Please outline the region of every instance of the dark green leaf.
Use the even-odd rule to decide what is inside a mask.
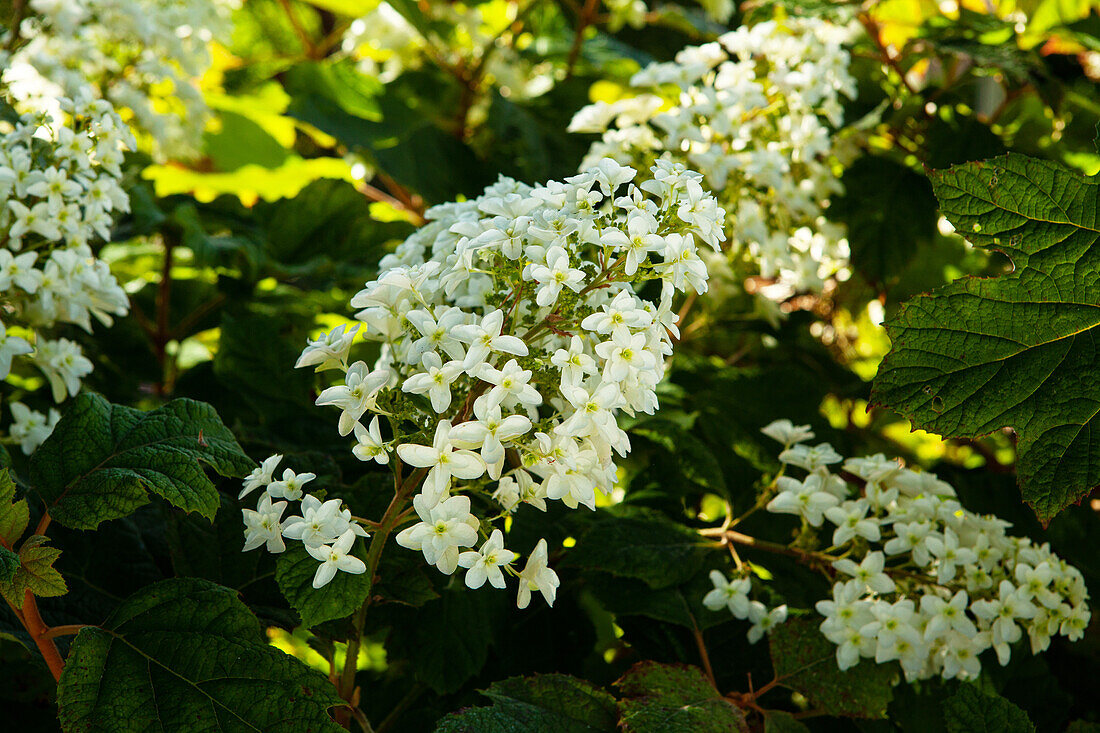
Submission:
[[[783,711],[766,711],[764,718],[765,722],[764,733],[808,733],[809,729],[806,725],[802,723],[791,714]]]
[[[502,604],[511,600],[489,588],[475,591],[452,587],[442,592],[441,597],[415,609],[393,608],[388,617],[396,620],[387,650],[392,659],[407,659],[415,671],[416,677],[440,694],[454,692],[482,669],[488,658],[489,649],[494,642],[494,632],[501,620]]]
[[[616,729],[618,717],[614,697],[581,679],[559,674],[548,674],[531,677],[507,679],[493,684],[482,693],[493,701],[492,707],[470,708],[444,718],[435,733],[594,733],[613,733]]]
[[[1025,712],[1002,696],[985,694],[973,684],[964,684],[944,704],[945,722],[948,733],[1032,733],[1035,729]]]
[[[1097,346],[1100,312],[1100,184],[1054,163],[1011,154],[994,160],[963,165],[933,174],[933,185],[943,211],[956,228],[977,245],[1003,251],[1016,264],[1013,273],[988,279],[966,278],[907,302],[886,325],[893,344],[875,382],[874,399],[909,416],[916,427],[950,437],[976,437],[1004,427],[1014,427],[1018,437],[1018,471],[1023,497],[1044,521],[1100,484],[1100,441],[1091,440],[1092,431],[1100,427],[1100,351]]]
[[[320,563],[309,554],[301,543],[294,542],[277,560],[275,577],[281,591],[293,608],[298,612],[304,626],[311,627],[326,621],[348,617],[357,611],[370,592],[371,583],[366,573],[356,574],[340,572],[327,584],[318,590],[311,585]],[[362,559],[361,544],[358,540],[353,552]]]
[[[835,201],[829,212],[847,225],[853,265],[871,282],[882,283],[897,276],[915,255],[919,246],[932,239],[936,233],[936,202],[928,179],[904,166],[882,157],[864,155],[843,174],[844,195]]]
[[[254,466],[210,405],[185,399],[177,399],[149,413],[110,403],[97,395],[85,393],[77,396],[51,435],[32,456],[30,473],[33,489],[44,499],[54,520],[74,529],[95,529],[101,522],[122,517],[148,501],[148,489],[180,508],[212,519],[218,506],[218,493],[202,468],[204,463],[224,476],[243,476]]]
[[[342,729],[332,721],[326,710],[342,703],[327,678],[266,643],[258,621],[231,590],[197,579],[172,579],[148,587],[126,600],[100,628],[84,628],[75,640],[58,687],[59,716],[65,733],[127,733],[141,731],[265,731],[271,733],[339,733]]]
[[[10,584],[20,567],[19,555],[6,547],[0,546],[0,587]]]
[[[659,513],[641,509],[620,507],[616,509],[598,512],[588,524],[588,528],[567,556],[567,563],[573,566],[614,575],[642,580],[655,590],[683,582],[698,572],[708,552],[696,533],[666,518]]]
[[[776,627],[770,635],[770,651],[775,673],[782,684],[803,694],[815,705],[828,714],[855,717],[883,717],[892,696],[892,683],[897,671],[892,665],[877,665],[867,659],[843,672],[839,670],[835,659],[836,647],[821,635],[817,618],[795,617]]]
[[[699,668],[683,665],[664,665],[653,662],[641,662],[630,669],[616,684],[624,697],[619,703],[621,714],[620,726],[624,733],[728,733],[748,730],[741,710],[719,694]]]

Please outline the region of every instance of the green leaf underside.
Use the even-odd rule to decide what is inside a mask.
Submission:
[[[213,519],[219,503],[216,489],[203,470],[203,463],[225,476],[243,476],[254,466],[209,404],[179,398],[149,413],[110,403],[96,394],[79,394],[53,432],[32,457],[30,469],[31,485],[44,499],[53,518],[62,525],[77,529],[95,529],[101,522],[125,516],[147,502],[149,489],[176,507]]]
[[[964,684],[944,704],[945,726],[949,733],[1033,733],[1035,728],[1024,711],[1003,697],[985,694],[972,684]]]
[[[525,678],[513,678],[494,683],[482,693],[493,701],[492,707],[470,708],[448,716],[436,727],[436,733],[528,733],[533,730],[548,733],[615,733],[618,718],[614,697],[585,681],[561,674],[548,674]]]
[[[967,277],[907,302],[886,326],[893,345],[874,383],[873,400],[908,415],[915,427],[950,437],[976,437],[1009,426],[1018,433],[1018,473],[1022,494],[1041,520],[1048,520],[1100,483],[1100,440],[1092,433],[1100,428],[1100,185],[1055,163],[1011,154],[988,161],[965,164],[932,174],[932,182],[943,212],[960,233],[977,245],[1003,251],[1015,264],[1012,273],[992,278]]]
[[[283,595],[300,616],[305,627],[312,627],[325,621],[344,618],[354,613],[363,603],[372,588],[366,573],[358,574],[338,572],[330,582],[320,589],[314,589],[312,585],[313,578],[320,563],[310,555],[301,543],[292,543],[285,553],[279,555],[276,566],[276,580]],[[355,552],[362,560],[363,552]],[[361,549],[361,543],[357,543],[357,549]]]
[[[742,712],[717,692],[699,668],[682,665],[665,665],[647,661],[635,665],[616,684],[624,696],[619,702],[621,730],[625,733],[727,733],[747,730]]]
[[[342,702],[324,676],[264,642],[259,622],[231,590],[197,579],[173,579],[149,586],[125,601],[100,628],[83,629],[74,642],[58,687],[59,716],[64,733],[126,733],[151,730],[200,732],[261,731],[268,733],[336,733],[343,730],[330,719],[327,709]]]
[[[820,634],[818,618],[795,617],[776,627],[769,636],[770,652],[775,673],[783,685],[801,693],[827,714],[857,717],[883,717],[892,696],[892,682],[897,671],[890,665],[877,665],[869,661],[864,661],[843,672],[839,670],[835,657],[836,647]]]

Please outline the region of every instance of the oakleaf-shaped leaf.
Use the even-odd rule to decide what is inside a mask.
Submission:
[[[17,554],[19,565],[10,576],[9,580],[0,582],[0,591],[11,604],[20,608],[23,604],[25,592],[29,590],[33,595],[41,597],[54,597],[63,595],[69,591],[63,577],[52,565],[62,553],[60,549],[46,546],[47,538],[40,535],[33,535],[24,542]]]
[[[43,498],[52,517],[62,525],[77,529],[95,529],[101,522],[125,516],[147,502],[149,489],[177,507],[213,519],[219,503],[217,491],[203,469],[205,463],[223,476],[243,476],[254,466],[209,404],[180,398],[148,413],[109,402],[96,394],[79,394],[52,433],[32,457],[30,471],[31,485]]]
[[[885,324],[893,345],[874,383],[873,400],[906,414],[916,427],[949,437],[977,437],[1008,426],[1017,431],[1018,475],[1023,496],[1041,520],[1047,520],[1100,484],[1100,442],[1092,435],[1100,426],[1100,183],[1056,163],[1010,154],[992,160],[965,164],[932,174],[933,187],[943,213],[974,244],[1005,252],[1016,266],[1012,273],[992,278],[967,277],[909,301]]]
[[[312,582],[320,563],[308,553],[302,543],[292,543],[285,553],[281,554],[277,560],[275,576],[281,592],[293,608],[298,612],[304,626],[309,628],[326,621],[348,617],[360,608],[371,589],[371,582],[366,573],[358,574],[339,572],[328,584],[318,589],[313,588]],[[358,542],[352,553],[364,560],[364,553],[360,551],[362,543]]]
[[[28,506],[25,500],[14,501],[15,485],[11,478],[9,469],[0,470],[0,544],[12,548],[25,531],[29,521],[29,513]]]
[[[84,628],[75,639],[58,686],[59,717],[65,733],[128,733],[140,731],[263,731],[267,733],[338,733],[343,729],[332,721],[326,710],[342,703],[326,678],[294,658],[266,644],[258,620],[231,590],[200,579],[171,579],[146,587],[122,603],[101,627]]]

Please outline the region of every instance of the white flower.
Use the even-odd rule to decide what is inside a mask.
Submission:
[[[920,609],[927,622],[924,632],[925,641],[932,642],[944,637],[952,630],[968,637],[973,637],[977,632],[977,628],[966,613],[969,602],[966,591],[960,590],[948,601],[936,595],[927,593],[922,596],[920,602]]]
[[[0,321],[0,379],[7,377],[10,372],[13,358],[31,353],[34,349],[29,342],[20,337],[8,334],[5,325]]]
[[[307,552],[321,563],[316,572],[312,584],[313,588],[318,589],[329,583],[334,577],[338,570],[354,574],[363,574],[366,570],[366,565],[361,559],[350,554],[356,535],[352,530],[348,528],[331,546],[323,545],[316,547],[306,545]]]
[[[451,574],[457,569],[459,558],[459,548],[473,546],[477,540],[478,521],[470,514],[470,499],[465,496],[453,496],[431,506],[423,495],[417,495],[412,502],[421,522],[398,533],[396,542],[407,549],[421,550],[427,562],[435,565],[442,573]]]
[[[541,592],[548,605],[552,606],[556,597],[556,592],[560,582],[556,573],[548,567],[548,550],[546,540],[540,539],[519,576],[519,582],[517,600],[517,608],[524,609],[529,605],[532,592]]]
[[[406,379],[402,386],[403,391],[414,394],[428,393],[433,410],[441,414],[447,410],[451,402],[451,395],[450,386],[463,372],[462,362],[454,361],[443,364],[438,354],[434,352],[426,352],[422,358],[423,372],[419,372]]]
[[[949,528],[945,528],[942,539],[936,536],[930,536],[926,539],[925,543],[930,553],[937,558],[937,582],[944,583],[951,581],[956,575],[956,565],[966,566],[975,563],[977,559],[973,550],[960,546],[957,535]]]
[[[779,460],[784,463],[802,468],[808,471],[813,471],[841,461],[842,457],[826,442],[813,447],[801,444],[794,445],[784,450],[779,456]]]
[[[597,373],[595,360],[585,353],[584,344],[578,336],[572,336],[568,348],[557,349],[551,357],[551,364],[561,370],[561,386],[566,387],[577,388],[586,376]]]
[[[267,493],[273,498],[282,498],[292,501],[297,501],[302,497],[304,485],[316,478],[314,473],[304,473],[298,474],[288,467],[284,471],[281,479],[268,484]]]
[[[398,454],[402,461],[412,466],[423,468],[430,468],[423,485],[423,492],[434,501],[446,494],[450,487],[452,478],[473,479],[482,475],[486,469],[485,463],[478,455],[468,450],[456,450],[450,438],[451,424],[450,420],[440,420],[431,446],[406,443],[398,446]]]
[[[823,484],[820,477],[811,474],[804,483],[788,477],[781,477],[778,481],[780,492],[765,506],[769,512],[792,514],[803,517],[811,526],[821,526],[825,511],[839,504],[839,499],[834,495],[822,490]]]
[[[354,433],[357,443],[352,450],[353,455],[361,461],[368,461],[373,460],[381,465],[389,462],[389,449],[382,439],[378,415],[374,417],[367,428],[357,422],[354,427]]]
[[[505,353],[517,356],[527,356],[529,352],[526,344],[518,337],[502,334],[504,314],[500,309],[495,309],[484,316],[479,324],[465,324],[456,326],[451,330],[455,338],[469,345],[463,369],[471,370],[483,362],[492,353]]]
[[[339,407],[342,411],[338,424],[340,435],[345,436],[352,432],[356,423],[367,410],[373,405],[378,391],[389,382],[390,373],[385,369],[370,370],[365,363],[360,361],[350,367],[345,376],[345,384],[326,388],[316,399],[316,405],[329,405]]]
[[[305,495],[302,500],[302,516],[291,517],[284,521],[282,531],[283,537],[301,541],[308,547],[314,548],[330,543],[349,530],[360,536],[368,536],[357,524],[350,525],[340,511],[341,499],[331,499],[322,504],[319,499],[311,495]]]
[[[788,419],[782,419],[771,422],[760,431],[766,435],[783,444],[785,448],[797,443],[801,443],[813,439],[815,435],[809,425],[796,426]]]
[[[57,402],[61,402],[68,396],[75,396],[80,389],[81,379],[93,370],[92,362],[84,356],[79,344],[64,338],[55,341],[41,340],[33,356],[34,361],[46,376],[51,387],[53,399]]]
[[[12,439],[19,443],[24,454],[29,455],[49,437],[60,418],[60,411],[51,408],[48,415],[32,410],[20,402],[13,402],[9,404],[14,422],[9,427],[9,433]]]
[[[877,593],[891,593],[895,588],[894,581],[884,572],[885,562],[885,556],[881,551],[869,552],[858,566],[853,560],[844,559],[833,562],[832,566],[838,571],[854,578],[857,583]]]
[[[568,253],[561,246],[553,246],[547,252],[545,266],[535,264],[531,265],[529,273],[531,278],[540,284],[536,296],[536,302],[539,306],[546,307],[555,303],[563,286],[567,287],[574,292],[578,292],[582,289],[585,278],[584,272],[570,267]]]
[[[505,458],[505,443],[510,443],[531,430],[532,424],[528,417],[516,414],[503,417],[500,406],[475,401],[474,412],[476,420],[465,422],[453,427],[450,433],[450,438],[453,443],[464,448],[480,448],[480,454],[491,478],[499,478]]]
[[[268,551],[274,553],[282,553],[285,549],[281,531],[281,517],[287,506],[287,501],[271,502],[271,496],[265,493],[261,497],[256,510],[242,509],[245,526],[245,542],[243,550],[248,551],[265,544]]]
[[[238,497],[242,498],[256,489],[260,487],[265,487],[272,482],[274,472],[283,457],[281,454],[275,454],[267,458],[244,479],[243,488]]]
[[[751,582],[749,578],[740,578],[729,580],[718,570],[712,570],[708,576],[715,588],[706,594],[703,600],[704,607],[716,612],[725,606],[736,618],[743,619],[749,617],[750,605],[748,594],[751,588]]]
[[[346,323],[341,325],[326,333],[316,340],[310,340],[296,363],[294,367],[316,366],[316,371],[345,367],[350,350],[359,329],[359,325],[354,326],[348,331]]]
[[[774,626],[784,622],[787,618],[788,610],[786,604],[769,610],[763,604],[754,600],[750,605],[748,612],[748,617],[752,624],[746,636],[751,645],[757,643],[766,633],[770,633]]]
[[[466,585],[472,589],[480,588],[487,581],[494,587],[501,589],[505,587],[505,582],[501,568],[510,564],[516,557],[516,553],[504,548],[504,539],[501,531],[497,528],[482,545],[478,551],[470,551],[459,554],[458,562],[461,567],[468,568],[465,578]]]
[[[877,542],[880,538],[880,529],[876,520],[867,518],[869,503],[865,500],[858,501],[846,501],[843,505],[826,509],[823,515],[837,526],[833,536],[833,545],[838,547],[848,542],[857,536],[862,537],[872,542]]]
[[[515,359],[510,359],[499,371],[485,363],[477,372],[476,377],[494,386],[487,393],[477,399],[483,399],[492,405],[503,405],[509,407],[516,403],[533,406],[541,404],[543,399],[533,385],[529,384],[533,371],[522,369]]]

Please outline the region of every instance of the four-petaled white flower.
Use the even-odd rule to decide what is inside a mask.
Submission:
[[[362,560],[350,553],[354,544],[356,536],[352,529],[348,529],[331,545],[323,545],[316,547],[306,545],[307,552],[321,563],[316,570],[312,583],[313,588],[318,589],[328,584],[335,577],[337,570],[359,575],[366,571],[366,565]]]
[[[454,496],[430,505],[424,495],[414,496],[413,505],[421,522],[398,533],[396,540],[398,544],[409,549],[420,550],[429,564],[434,564],[442,573],[451,574],[457,569],[459,558],[459,548],[472,546],[476,543],[478,523],[470,512],[470,499],[466,496]]]
[[[474,589],[480,588],[487,580],[493,587],[500,589],[506,588],[502,568],[512,563],[516,557],[516,553],[504,548],[504,539],[502,531],[496,528],[491,535],[477,551],[469,551],[461,553],[458,558],[458,565],[468,569],[465,578],[465,583],[469,588]]]

